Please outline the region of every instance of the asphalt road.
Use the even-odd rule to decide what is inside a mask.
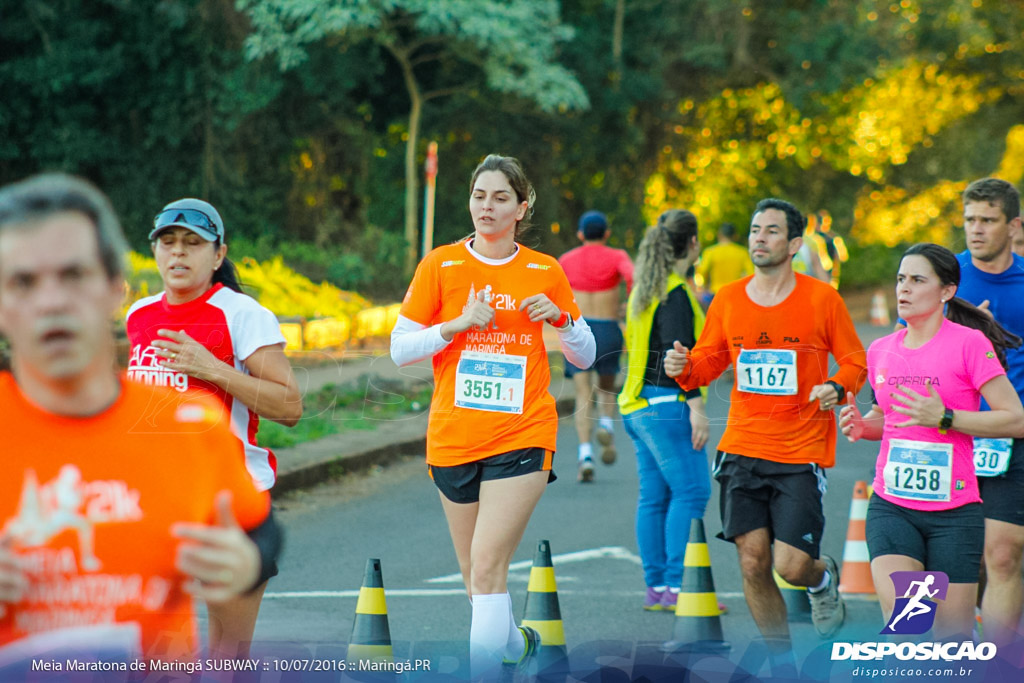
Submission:
[[[464,592],[436,490],[428,478],[421,458],[411,458],[397,464],[293,494],[279,502],[279,518],[289,532],[280,575],[270,583],[255,634],[263,649],[303,656],[313,653],[341,655],[351,632],[356,602],[368,557],[381,559],[391,634],[397,656],[413,657],[425,653],[437,660],[434,667],[453,667],[464,653],[470,625],[470,605]],[[631,442],[619,424],[615,435],[620,458],[612,467],[599,465],[595,482],[586,485],[575,482],[576,437],[569,417],[561,423],[555,469],[559,476],[543,496],[515,556],[509,583],[518,620],[522,616],[530,565],[539,539],[549,539],[554,558],[559,600],[568,648],[593,647],[641,651],[671,639],[675,615],[642,611],[644,586],[634,531],[637,480]],[[720,618],[725,637],[733,646],[731,660],[740,661],[758,634],[744,601],[734,546],[713,537],[720,528],[716,483],[705,519],[716,593],[730,611]],[[825,500],[826,526],[823,551],[842,562],[852,490],[856,480],[870,480],[877,446],[869,443],[850,444],[841,439]],[[847,599],[848,621],[835,640],[874,639],[882,625],[877,602],[869,596],[853,596]],[[831,645],[818,637],[809,622],[793,622],[792,631],[798,662],[826,654]],[[724,429],[729,385],[720,382],[711,387],[709,405],[714,445]]]

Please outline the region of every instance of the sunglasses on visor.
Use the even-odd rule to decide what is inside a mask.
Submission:
[[[154,229],[159,229],[167,226],[185,224],[204,229],[215,235],[221,235],[220,231],[216,223],[206,214],[201,211],[194,209],[169,209],[156,215],[154,222]]]

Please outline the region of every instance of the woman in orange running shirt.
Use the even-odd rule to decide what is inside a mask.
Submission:
[[[531,214],[535,194],[517,160],[490,154],[473,173],[469,206],[475,230],[471,238],[433,250],[418,266],[391,337],[391,356],[401,366],[431,357],[435,382],[427,440],[428,471],[438,489],[464,581],[472,602],[470,657],[473,678],[494,676],[500,664],[523,664],[538,647],[540,638],[534,629],[515,625],[507,585],[508,567],[534,508],[549,481],[557,434],[557,412],[548,388],[551,378],[542,334],[545,322],[556,328],[564,355],[576,366],[588,367],[594,360],[595,341],[574,300],[569,283],[556,259],[517,244]]]

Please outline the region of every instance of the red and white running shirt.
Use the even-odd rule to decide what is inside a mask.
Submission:
[[[276,481],[276,459],[271,450],[257,446],[258,416],[240,401],[216,385],[161,366],[157,348],[151,344],[160,338],[157,330],[166,329],[183,331],[208,349],[215,357],[245,374],[250,374],[243,362],[261,347],[285,344],[276,316],[251,297],[217,284],[200,297],[184,304],[172,305],[167,302],[164,293],[138,300],[130,309],[127,316],[126,329],[131,348],[127,372],[129,379],[150,385],[167,387],[183,394],[196,391],[217,397],[231,415],[231,430],[244,446],[248,470],[260,490],[270,489]]]

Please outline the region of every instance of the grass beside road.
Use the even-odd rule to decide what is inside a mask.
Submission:
[[[358,383],[328,384],[303,398],[304,416],[292,429],[265,419],[261,421],[258,440],[261,446],[272,448],[285,448],[351,430],[373,430],[386,426],[388,422],[424,412],[429,406],[432,390],[421,382],[410,388],[403,381],[372,375],[361,378]]]

